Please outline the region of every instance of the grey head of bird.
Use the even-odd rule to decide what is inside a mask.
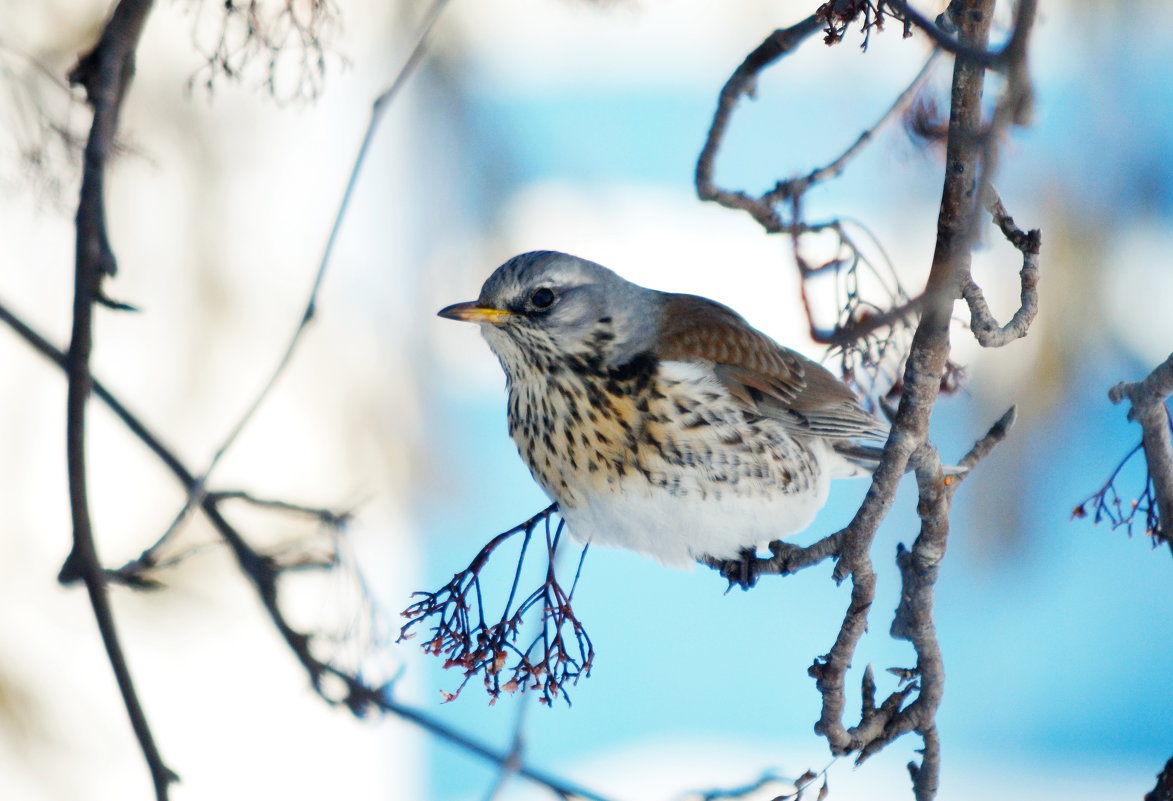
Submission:
[[[516,380],[525,371],[547,371],[555,362],[574,357],[597,368],[620,366],[653,347],[663,294],[634,284],[596,263],[560,252],[536,251],[518,255],[497,268],[485,282],[476,301],[452,305],[438,312],[442,317],[480,323],[483,335],[510,378]]]

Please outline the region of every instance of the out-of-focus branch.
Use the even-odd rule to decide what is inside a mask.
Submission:
[[[801,177],[778,181],[772,189],[759,197],[754,197],[742,190],[721,189],[714,180],[715,163],[736,106],[742,97],[754,95],[758,74],[798,47],[824,24],[824,17],[816,14],[788,28],[776,30],[760,45],[748,55],[727,81],[721,91],[704,146],[698,158],[695,173],[695,186],[699,198],[730,208],[746,211],[769,233],[802,232],[807,228],[796,219],[787,224],[774,208],[778,203],[799,198],[813,186],[839,176],[848,164],[873,138],[876,132],[897,116],[924,84],[937,55],[935,50],[915,77],[875,124],[865,130],[835,159]]]
[[[962,284],[962,294],[968,305],[971,313],[970,327],[978,343],[984,347],[1001,347],[1025,335],[1038,312],[1039,255],[1041,247],[1041,232],[1037,229],[1024,232],[1016,226],[993,187],[986,184],[986,204],[994,222],[999,228],[1009,243],[1022,253],[1023,263],[1020,273],[1020,306],[1008,323],[1000,326],[991,312],[981,289],[967,272]]]
[[[356,675],[320,660],[310,652],[310,636],[291,628],[278,604],[277,583],[281,569],[252,548],[218,509],[220,501],[242,497],[237,493],[207,493],[201,503],[202,509],[228,544],[259,595],[273,622],[308,673],[312,684],[320,696],[330,704],[346,706],[357,714],[376,709],[395,715],[475,755],[501,765],[510,760],[510,755],[486,746],[473,738],[391,698],[386,687],[371,687]],[[96,378],[93,382],[93,392],[163,464],[183,487],[189,487],[194,475],[161,439]],[[67,368],[67,356],[0,302],[0,319],[39,353],[63,369]],[[560,797],[608,801],[602,796],[572,785],[556,777],[522,764],[516,768],[516,774],[544,786]],[[341,692],[335,696],[326,685],[332,682],[340,684]],[[295,507],[298,511],[317,512],[307,508]]]
[[[63,583],[81,579],[85,584],[96,621],[133,729],[148,766],[157,800],[167,799],[169,785],[179,778],[165,763],[154,740],[122,649],[106,590],[106,575],[97,551],[89,510],[85,449],[86,408],[93,384],[89,365],[93,346],[93,312],[95,303],[107,302],[101,286],[102,277],[116,273],[116,261],[107,235],[105,203],[105,174],[108,156],[114,146],[121,108],[134,72],[135,52],[152,5],[151,0],[120,0],[93,49],[81,57],[69,76],[71,84],[83,86],[94,115],[84,154],[84,164],[76,223],[77,233],[72,332],[69,350],[64,359],[68,379],[66,432],[70,503],[74,544],[58,575]]]
[[[327,67],[327,57],[332,54],[330,40],[341,27],[339,5],[333,0],[284,0],[280,2],[237,2],[207,3],[202,0],[187,0],[185,4],[193,11],[192,44],[205,59],[205,63],[188,81],[189,89],[199,81],[211,95],[218,76],[239,82],[255,60],[265,63],[264,85],[269,95],[278,102],[316,100],[322,91]],[[202,22],[205,12],[218,18],[214,24],[205,26]],[[215,29],[215,34],[208,36],[206,31]]]
[[[776,30],[748,55],[722,88],[705,144],[698,159],[695,172],[695,183],[698,195],[703,200],[711,200],[729,208],[742,209],[752,216],[770,233],[786,230],[782,220],[770,205],[741,191],[730,191],[719,188],[713,178],[716,158],[735,108],[743,95],[754,95],[758,73],[796,49],[802,42],[821,29],[822,19],[816,14],[788,28]]]
[[[1153,790],[1144,796],[1144,801],[1173,801],[1173,758],[1170,758],[1157,778],[1157,783]]]
[[[756,780],[748,784],[732,788],[721,788],[692,792],[680,797],[679,801],[747,801],[754,799],[770,798],[774,801],[801,801],[820,779],[822,780],[816,796],[816,801],[823,801],[829,793],[828,769],[838,760],[834,758],[821,771],[808,770],[796,778],[786,778],[777,774],[773,771],[767,771]]]
[[[914,78],[897,97],[877,122],[863,131],[851,145],[833,161],[812,171],[804,176],[778,182],[775,187],[761,198],[762,202],[771,205],[802,195],[814,185],[838,177],[845,169],[847,165],[866,145],[870,143],[878,131],[894,119],[912,100],[924,85],[941,51],[934,50]]]
[[[940,48],[980,66],[1009,74],[1011,83],[1022,83],[1027,73],[1025,68],[1027,45],[1036,15],[1037,0],[1022,0],[1018,1],[1011,37],[1000,50],[993,51],[983,47],[979,49],[967,44],[964,40],[953,35],[960,23],[967,22],[971,24],[977,22],[972,7],[963,7],[955,3],[934,22],[918,12],[905,0],[884,0],[884,4],[896,18],[921,30]],[[1023,125],[1026,120],[1019,115],[1027,111],[1028,105],[1017,108],[1015,122]],[[1019,97],[1029,97],[1018,91]]]
[[[1165,402],[1173,392],[1173,354],[1141,381],[1133,383],[1122,382],[1111,388],[1108,398],[1116,405],[1127,399],[1131,403],[1128,419],[1138,423],[1142,426],[1142,441],[1148,473],[1154,489],[1158,513],[1156,526],[1153,535],[1159,540],[1164,540],[1173,552],[1173,538],[1170,534],[1173,517],[1173,442],[1169,410]]]
[[[201,503],[212,473],[272,392],[287,368],[306,330],[316,314],[318,297],[344,220],[379,124],[395,98],[418,67],[427,51],[429,36],[449,0],[435,0],[421,23],[413,48],[392,83],[376,97],[372,105],[371,114],[348,178],[313,280],[307,301],[284,350],[265,383],[214,453],[206,468],[189,485],[187,499],[159,540],[148,549],[147,555],[163,547],[191,511]]]
[[[795,261],[800,270],[802,295],[813,340],[841,348],[843,378],[865,395],[883,397],[897,381],[915,317],[924,298],[909,299],[893,273],[888,281],[846,233],[842,220],[810,222],[802,214],[802,201],[810,188],[839,176],[874,137],[877,131],[899,115],[926,81],[939,53],[935,49],[921,69],[875,123],[859,135],[837,158],[798,177],[776,181],[773,188],[757,197],[747,191],[720,188],[714,179],[715,163],[736,106],[742,96],[752,93],[758,74],[809,39],[816,30],[827,30],[826,42],[838,42],[846,28],[861,17],[866,40],[869,30],[882,28],[884,6],[852,0],[840,0],[822,5],[815,15],[791,27],[775,31],[743,61],[724,85],[694,174],[697,196],[729,208],[745,211],[769,233],[786,233],[791,237]],[[838,321],[831,329],[818,324],[809,301],[807,282],[824,273],[833,273],[843,297]],[[809,264],[802,243],[831,231],[839,240],[836,256],[821,264]],[[862,267],[872,272],[888,296],[877,302],[866,299],[860,291]]]

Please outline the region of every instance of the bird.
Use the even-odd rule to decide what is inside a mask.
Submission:
[[[580,542],[628,548],[673,567],[746,559],[760,547],[806,529],[828,497],[830,479],[868,474],[882,450],[859,442],[886,440],[888,427],[865,410],[849,387],[820,364],[771,340],[729,307],[704,297],[656,291],[633,283],[598,263],[556,251],[534,251],[515,256],[496,269],[484,283],[477,300],[449,305],[438,316],[476,324],[506,373],[508,431],[536,481],[557,505],[572,538]]]

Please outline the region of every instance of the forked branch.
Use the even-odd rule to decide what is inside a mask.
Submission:
[[[1004,124],[1021,118],[1007,110],[1024,108],[1029,89],[1025,68],[1025,46],[1033,20],[1034,2],[1019,3],[1014,34],[1001,52],[987,49],[994,0],[968,0],[951,6],[952,30],[945,32],[902,3],[835,3],[820,9],[823,19],[833,12],[842,28],[850,12],[873,11],[864,24],[879,26],[880,9],[930,33],[939,46],[955,54],[944,180],[935,251],[926,288],[914,298],[901,294],[889,308],[859,307],[833,335],[850,343],[884,326],[917,321],[899,387],[899,401],[888,442],[865,499],[849,526],[805,548],[773,542],[769,559],[754,559],[749,574],[788,573],[834,558],[834,579],[851,581],[851,598],[833,647],[809,668],[823,701],[816,728],[836,754],[856,753],[861,761],[905,733],[917,732],[925,743],[922,760],[910,766],[916,798],[925,801],[935,796],[939,780],[940,746],[935,720],[943,689],[943,664],[932,618],[934,586],[948,540],[950,500],[966,473],[944,472],[928,438],[929,418],[940,391],[951,375],[949,332],[955,300],[963,296],[971,306],[975,333],[990,346],[1024,335],[1037,309],[1039,233],[1019,231],[991,190],[987,195],[995,222],[1023,256],[1021,308],[1005,326],[997,325],[970,275],[971,251],[981,208],[975,187],[987,184],[995,163],[997,139]],[[861,687],[864,704],[856,725],[845,724],[847,674],[868,625],[877,579],[870,553],[876,532],[891,506],[902,475],[911,467],[918,475],[920,531],[911,547],[897,553],[903,597],[893,621],[891,635],[910,641],[917,658],[915,667],[896,669],[900,682],[881,702],[872,670],[864,670]],[[760,197],[718,189],[712,181],[712,164],[734,102],[751,86],[755,72],[790,50],[775,45],[768,60],[755,51],[725,85],[708,141],[697,166],[698,195],[749,213],[769,232],[788,232],[795,240],[795,255],[803,280],[837,264],[808,266],[796,242],[813,228],[802,220],[799,201],[810,180],[779,182],[774,191]],[[1014,76],[1015,96],[999,104],[995,120],[983,129],[982,98],[986,71],[994,67]],[[971,468],[1005,436],[1014,418],[1013,409],[1001,418],[962,460],[961,468]],[[793,49],[809,31],[809,20],[773,35],[762,47],[781,41]],[[824,171],[813,171],[808,178],[820,179],[836,174],[842,165],[835,161]],[[790,201],[790,221],[778,210],[783,200]],[[893,108],[906,104],[914,89],[904,91]],[[844,155],[854,154],[866,136]]]

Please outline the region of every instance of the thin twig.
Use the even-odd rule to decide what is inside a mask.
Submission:
[[[351,694],[357,700],[414,723],[422,728],[476,756],[498,765],[504,765],[510,758],[509,753],[492,748],[473,738],[413,708],[405,706],[388,698],[379,691],[358,684],[351,687]],[[516,771],[516,775],[546,788],[562,799],[583,799],[587,801],[610,801],[607,797],[573,784],[543,771],[521,764]],[[351,677],[338,677],[345,680]]]
[[[94,116],[84,155],[84,167],[77,217],[76,265],[71,343],[64,361],[68,379],[66,432],[70,503],[74,544],[58,575],[63,584],[80,578],[85,584],[104,645],[137,740],[147,762],[158,801],[166,800],[170,783],[179,777],[166,765],[155,742],[138,696],[119,640],[106,589],[106,575],[97,552],[89,510],[85,447],[86,405],[94,384],[89,365],[93,346],[93,308],[102,298],[101,277],[115,273],[116,261],[107,236],[104,189],[106,162],[115,138],[121,107],[134,73],[134,54],[152,5],[151,0],[122,0],[116,7],[93,49],[81,57],[69,77],[72,84],[83,86]]]
[[[814,185],[839,176],[845,169],[849,161],[857,155],[873,138],[877,132],[898,116],[924,85],[941,51],[934,49],[914,78],[898,96],[879,120],[862,132],[846,150],[831,162],[814,170],[802,177],[778,182],[775,188],[761,198],[762,202],[771,205],[804,193]]]
[[[289,646],[309,673],[312,684],[323,699],[332,704],[341,704],[358,712],[371,707],[393,714],[419,726],[424,730],[473,754],[502,765],[509,757],[421,712],[391,699],[383,689],[370,687],[356,676],[320,661],[309,652],[309,636],[296,631],[285,622],[283,614],[276,604],[275,575],[266,561],[250,547],[218,510],[217,498],[204,497],[201,507],[230,546],[259,594],[267,611]],[[181,487],[190,486],[193,475],[160,438],[96,378],[93,383],[94,393],[162,463],[174,476]],[[67,356],[0,302],[0,321],[6,324],[39,353],[63,369],[67,367]],[[543,786],[564,798],[580,797],[592,801],[608,801],[603,796],[572,785],[556,777],[522,764],[516,774]],[[323,677],[331,677],[342,682],[347,692],[340,698],[328,695],[322,684]]]
[[[510,780],[516,775],[523,762],[525,720],[529,704],[530,695],[526,692],[517,700],[513,728],[509,750],[504,760],[500,762],[500,767],[494,780],[484,797],[484,801],[496,801],[501,795]]]
[[[698,196],[703,200],[712,200],[726,207],[743,209],[749,213],[769,232],[779,232],[785,229],[782,221],[771,207],[741,191],[731,192],[718,188],[713,179],[716,158],[735,107],[743,95],[753,95],[758,73],[797,48],[802,42],[821,29],[822,21],[818,15],[812,15],[804,20],[788,28],[775,30],[766,40],[747,56],[722,88],[705,144],[698,158],[695,173],[695,184]]]
[[[160,548],[187,516],[203,500],[211,474],[267,399],[290,363],[303,335],[316,313],[317,300],[340,232],[377,129],[392,102],[422,61],[427,49],[430,34],[449,0],[434,0],[418,31],[413,48],[391,85],[377,96],[373,103],[370,118],[354,161],[301,316],[282,354],[266,382],[214,453],[206,468],[190,485],[184,505],[165,532],[150,550]]]
[[[339,512],[328,509],[283,501],[284,500],[260,498],[250,493],[240,490],[209,492],[207,496],[217,502],[227,500],[240,500],[255,506],[304,515],[314,518],[323,524],[333,527],[341,527],[347,524],[353,516],[351,511]]]
[[[861,133],[853,143],[831,162],[801,177],[777,182],[774,188],[759,197],[754,197],[745,192],[721,189],[714,181],[715,162],[734,110],[741,97],[754,94],[758,74],[794,50],[822,26],[823,18],[816,14],[788,28],[776,30],[744,60],[727,81],[721,92],[704,146],[698,158],[695,173],[695,184],[698,197],[716,202],[722,206],[746,211],[770,233],[790,232],[793,236],[808,230],[795,215],[793,223],[785,223],[774,207],[784,201],[798,198],[813,186],[840,175],[848,164],[872,139],[877,131],[897,116],[924,84],[939,53],[935,49],[917,74],[876,123]]]

